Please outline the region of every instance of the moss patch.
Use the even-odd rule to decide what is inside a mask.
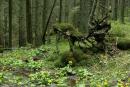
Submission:
[[[117,47],[122,50],[126,50],[130,49],[130,39],[128,38],[129,39],[125,38],[120,38],[117,44]]]
[[[60,31],[64,33],[67,33],[74,36],[79,36],[83,34],[77,30],[79,29],[76,29],[72,24],[66,23],[57,23],[59,24],[55,24],[54,27],[53,25],[54,29],[58,29],[58,31]]]

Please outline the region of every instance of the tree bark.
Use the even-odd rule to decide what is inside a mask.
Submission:
[[[9,43],[8,32],[8,17],[6,12],[7,8],[4,8],[4,48],[8,48],[9,47]]]
[[[32,20],[31,17],[32,19],[32,14],[31,10],[32,6],[31,4],[31,0],[26,0],[26,22],[27,36],[27,41],[29,44],[33,44],[33,38],[32,25]]]
[[[124,23],[124,18],[125,6],[125,0],[120,0],[120,4],[119,17],[119,21],[122,23]]]
[[[54,0],[53,6],[52,7],[48,18],[47,21],[44,32],[43,31],[43,36],[42,39],[44,45],[46,41],[46,34],[49,24],[51,17],[53,13],[53,11],[55,7],[57,0]]]
[[[70,4],[69,0],[65,0],[65,22],[68,22],[69,18],[69,11],[70,7],[68,6],[70,5],[69,2]]]
[[[60,24],[62,22],[62,18],[63,14],[62,16],[63,6],[63,0],[60,0],[59,13],[59,22]]]
[[[43,3],[43,8],[42,21],[42,28],[43,28],[42,32],[44,33],[47,22],[48,12],[48,4],[49,4],[48,0],[44,0]]]
[[[119,0],[112,0],[112,20],[117,20],[118,8],[118,3],[117,5],[118,1]]]
[[[80,0],[80,18],[79,16],[80,20],[80,24],[79,28],[80,26],[80,30],[83,34],[84,33],[88,34],[89,30],[88,29],[89,15],[90,15],[89,12],[90,14],[89,4],[90,0]]]
[[[35,0],[35,46],[37,47],[42,45],[42,32],[40,24],[41,22],[40,23],[41,17],[40,19],[41,13],[40,8],[40,4],[39,0]]]
[[[25,21],[25,13],[24,9],[25,5],[24,7],[25,3],[25,0],[20,0],[19,3],[20,8],[19,11],[19,47],[26,46],[26,31],[25,28],[26,30],[25,24],[26,26]]]
[[[7,1],[10,3],[8,3],[9,5],[9,48],[12,48],[12,0]]]

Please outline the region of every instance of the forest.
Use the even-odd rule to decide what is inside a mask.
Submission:
[[[130,23],[130,0],[0,0],[0,87],[130,87]]]

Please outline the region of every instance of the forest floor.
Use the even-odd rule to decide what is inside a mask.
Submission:
[[[62,67],[60,67],[56,64],[59,63],[60,58],[63,53],[69,50],[69,46],[67,41],[65,40],[61,41],[59,44],[60,53],[58,56],[56,52],[55,39],[53,36],[50,44],[44,45],[38,48],[20,48],[16,50],[14,50],[10,52],[6,52],[2,54],[0,54],[0,87],[47,87],[45,86],[52,87],[89,87],[87,86],[94,87],[130,87],[130,52],[129,50],[121,51],[117,54],[112,57],[109,57],[105,55],[100,53],[91,55],[88,54],[90,58],[92,64],[90,65],[79,65],[72,67],[73,62],[71,60],[66,66]],[[118,37],[126,38],[129,39],[130,33],[130,29],[129,23],[127,24],[122,25],[117,22],[112,22],[112,29],[111,33],[115,34]],[[97,63],[97,61],[92,61],[95,59],[99,59]]]

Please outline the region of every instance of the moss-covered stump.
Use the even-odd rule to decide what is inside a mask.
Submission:
[[[121,50],[129,50],[130,48],[130,39],[126,38],[120,38],[117,43],[117,47]]]

